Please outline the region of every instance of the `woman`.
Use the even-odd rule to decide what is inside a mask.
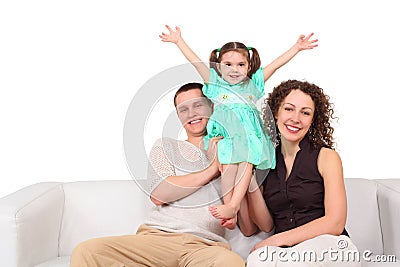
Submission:
[[[345,228],[347,209],[346,195],[341,160],[339,155],[333,148],[333,129],[330,122],[333,117],[333,111],[328,96],[324,94],[322,89],[312,83],[290,80],[282,83],[274,89],[267,99],[267,103],[275,118],[275,124],[279,133],[279,144],[276,150],[276,166],[275,170],[270,170],[260,189],[253,184],[254,191],[250,190],[247,196],[249,217],[239,216],[240,228],[244,234],[249,235],[256,232],[257,228],[269,233],[275,227],[274,234],[255,245],[248,259],[247,266],[304,266],[310,266],[310,262],[314,262],[319,266],[323,266],[343,264],[347,266],[360,266],[358,261],[353,256],[359,252],[349,238]]]

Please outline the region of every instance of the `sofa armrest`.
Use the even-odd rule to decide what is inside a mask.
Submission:
[[[0,199],[0,257],[2,266],[13,267],[30,267],[48,259],[53,258],[58,256],[58,241],[64,202],[64,195],[61,183],[53,182],[48,182],[31,185]]]
[[[382,232],[384,255],[396,255],[397,259],[400,259],[400,191],[400,179],[383,179],[381,180],[375,180],[378,184],[378,188],[377,192],[379,209]]]

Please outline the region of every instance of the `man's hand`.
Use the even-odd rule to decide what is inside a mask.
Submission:
[[[210,167],[215,168],[216,173],[216,177],[220,176],[219,175],[220,169],[220,164],[218,158],[218,141],[224,138],[222,137],[224,136],[217,136],[219,137],[214,137],[209,140],[209,143],[207,153],[206,152],[207,157],[210,161],[211,162]]]

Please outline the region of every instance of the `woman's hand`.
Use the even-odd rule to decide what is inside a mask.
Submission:
[[[315,33],[311,33],[307,36],[303,35],[300,35],[297,41],[297,46],[299,51],[305,50],[308,49],[313,49],[313,48],[318,46],[317,41],[318,43],[318,39],[315,39],[310,41],[310,39],[314,34]]]
[[[279,247],[285,245],[281,242],[282,238],[279,238],[279,234],[275,234],[261,241],[254,246],[250,252],[250,253],[259,248],[267,246],[274,246]]]
[[[178,42],[181,38],[181,31],[179,27],[175,27],[175,31],[170,27],[167,24],[166,26],[167,30],[168,28],[169,34],[164,33],[164,32],[160,35],[159,36],[163,42],[171,42],[177,44]]]

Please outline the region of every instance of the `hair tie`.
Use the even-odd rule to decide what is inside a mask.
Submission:
[[[217,52],[220,52],[221,50],[221,48],[217,48]]]

